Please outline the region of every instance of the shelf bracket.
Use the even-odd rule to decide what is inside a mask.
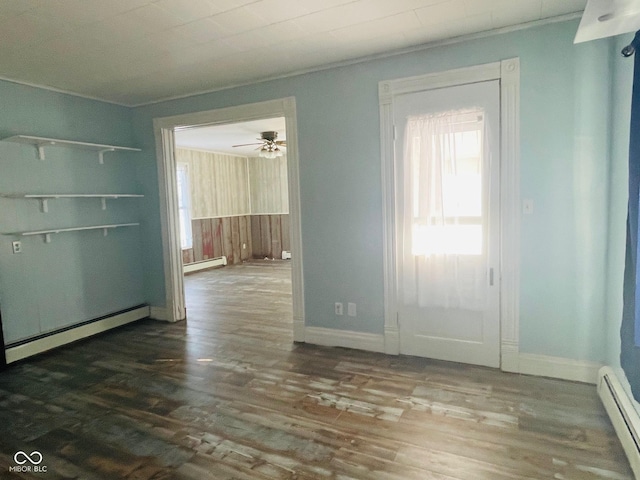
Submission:
[[[108,228],[104,228],[103,231],[103,236],[106,237],[108,236]]]
[[[45,243],[51,243],[51,233],[45,233],[44,235],[44,239]]]
[[[104,153],[116,151],[114,150],[116,149],[110,148],[106,149],[100,150],[98,152],[99,162],[101,165],[104,164]]]
[[[104,198],[101,198],[101,208],[102,210],[106,210],[107,209],[106,198],[102,197]]]
[[[48,213],[48,199],[44,198],[40,199],[41,208],[41,212],[44,213]]]
[[[45,156],[44,145],[42,144],[38,144],[36,147],[38,159],[42,161],[43,160],[45,160]]]
[[[52,141],[48,141],[50,142],[38,143],[35,145],[37,152],[38,159],[42,161],[45,160],[45,151],[44,147],[46,146],[50,146],[55,145],[56,142]]]

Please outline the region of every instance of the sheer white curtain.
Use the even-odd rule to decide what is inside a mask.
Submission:
[[[487,233],[486,228],[489,185],[487,164],[490,159],[486,137],[483,109],[476,108],[409,117],[406,124],[400,190],[403,194],[399,206],[399,299],[409,306],[452,308],[479,310],[485,308],[487,282]]]

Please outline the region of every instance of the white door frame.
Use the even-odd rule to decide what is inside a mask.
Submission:
[[[384,331],[385,353],[399,355],[400,344],[397,311],[397,300],[395,238],[395,175],[393,105],[394,97],[403,94],[492,80],[500,80],[500,128],[501,148],[500,181],[501,196],[500,207],[500,264],[498,277],[501,289],[500,307],[501,355],[501,370],[517,372],[519,368],[519,288],[520,266],[520,176],[519,123],[520,69],[518,57],[498,62],[412,77],[379,82],[379,104],[380,108],[383,205],[384,294],[385,298],[385,327]]]
[[[297,132],[296,105],[294,96],[281,99],[211,110],[157,118],[153,120],[155,134],[161,214],[161,219],[166,300],[166,311],[152,316],[173,322],[185,319],[186,315],[178,211],[174,128],[180,127],[199,126],[234,123],[276,117],[285,117],[287,138],[287,159],[292,265],[293,341],[304,341],[304,296],[301,227],[299,167]]]

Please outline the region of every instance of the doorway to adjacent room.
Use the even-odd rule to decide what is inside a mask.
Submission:
[[[290,237],[290,250],[285,252],[291,254],[291,279],[293,322],[293,336],[296,341],[304,341],[304,321],[302,259],[302,249],[300,229],[300,201],[298,167],[297,130],[294,98],[283,99],[189,114],[154,119],[160,178],[160,188],[162,209],[163,245],[167,306],[166,319],[173,322],[186,317],[183,272],[183,256],[180,227],[180,204],[179,199],[178,164],[176,152],[176,130],[184,130],[197,127],[216,126],[278,118],[284,118],[286,133],[286,176],[288,203],[288,226]]]

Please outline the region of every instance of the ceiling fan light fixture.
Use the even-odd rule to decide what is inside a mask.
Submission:
[[[261,150],[259,154],[259,157],[270,159],[273,159],[277,157],[277,153],[269,150]]]
[[[281,157],[284,155],[280,147],[286,148],[286,140],[277,140],[278,135],[278,131],[266,131],[260,133],[260,138],[256,139],[262,141],[258,144],[259,146],[254,150],[258,150],[258,157],[267,158],[274,158]],[[244,147],[254,145],[256,145],[255,143],[251,144],[245,144],[233,145],[233,147]]]

